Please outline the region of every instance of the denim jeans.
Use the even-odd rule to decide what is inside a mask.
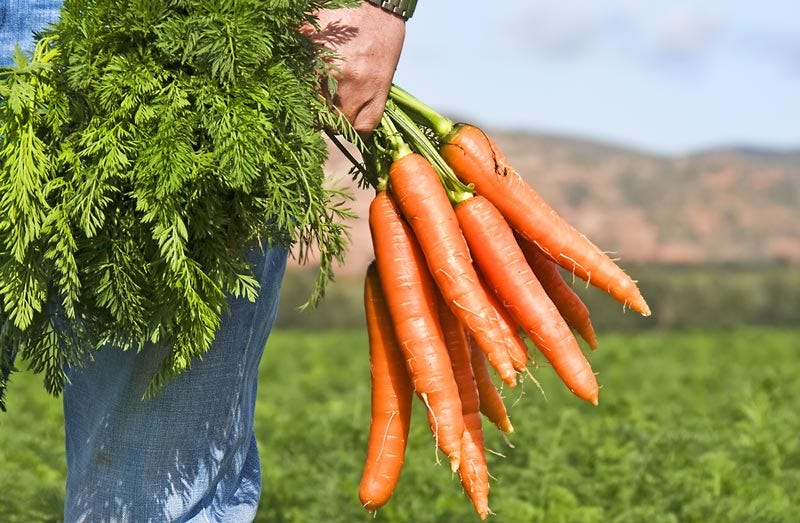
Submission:
[[[11,65],[14,47],[17,42],[24,51],[33,51],[33,32],[38,31],[57,20],[61,1],[57,0],[0,0],[0,66]]]
[[[281,247],[250,253],[255,275],[262,289],[256,302],[232,299],[209,352],[159,394],[145,401],[140,398],[169,348],[145,347],[140,352],[103,349],[85,367],[66,369],[69,380],[63,395],[66,443],[67,478],[64,520],[68,522],[247,522],[253,520],[261,492],[260,462],[253,427],[259,362],[276,314],[281,284],[288,252]],[[56,20],[60,3],[53,0],[0,0],[0,66],[10,64],[13,47],[18,42],[25,52],[33,49],[33,32]]]
[[[254,518],[261,490],[260,464],[253,427],[259,361],[276,314],[281,282],[287,258],[286,250],[275,247],[255,256],[254,271],[262,290],[255,304],[243,299],[230,301],[230,312],[224,316],[211,350],[188,371],[166,386],[165,390],[149,400],[140,399],[166,350],[148,346],[141,352],[102,349],[86,368],[68,370],[70,384],[63,391],[68,475],[66,488],[65,521],[70,522],[179,522],[249,522]]]

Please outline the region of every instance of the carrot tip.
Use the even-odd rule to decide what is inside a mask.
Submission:
[[[514,428],[509,418],[506,417],[505,419],[501,421],[500,425],[497,427],[503,432],[508,433],[512,433],[514,432]]]
[[[517,377],[516,373],[512,373],[502,378],[503,382],[510,387],[516,387],[517,383]]]
[[[638,300],[634,303],[630,304],[630,307],[634,310],[640,313],[642,316],[647,317],[651,315],[651,310],[648,304],[644,300],[640,295]]]
[[[449,456],[451,467],[451,471],[455,473],[456,472],[457,472],[460,466],[460,454],[458,453],[454,453]]]
[[[574,393],[580,398],[590,403],[596,407],[599,403],[598,399],[599,397],[599,391],[596,387],[592,390],[588,391],[577,391],[573,389],[569,389]]]

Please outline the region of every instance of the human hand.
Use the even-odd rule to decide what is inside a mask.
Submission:
[[[356,8],[323,10],[316,14],[320,30],[316,32],[309,28],[304,28],[314,41],[336,52],[334,76],[338,83],[336,92],[332,94],[323,89],[325,95],[337,107],[363,137],[371,133],[380,121],[399,59],[405,36],[405,20],[368,2],[363,2]]]

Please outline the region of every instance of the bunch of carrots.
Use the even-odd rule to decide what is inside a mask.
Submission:
[[[505,433],[513,431],[506,407],[490,373],[492,368],[501,382],[513,388],[525,373],[532,358],[524,338],[528,337],[565,384],[578,397],[596,405],[599,397],[597,379],[578,343],[573,330],[594,350],[597,341],[587,308],[564,279],[558,266],[607,292],[627,307],[647,316],[651,312],[633,280],[615,262],[559,216],[511,167],[490,136],[476,126],[452,122],[395,85],[378,130],[362,154],[376,192],[368,215],[375,257],[366,274],[364,297],[369,339],[372,383],[372,416],[365,464],[359,494],[364,507],[373,512],[388,502],[402,471],[414,394],[423,402],[436,445],[447,457],[482,520],[489,516],[489,482],[481,414]]]

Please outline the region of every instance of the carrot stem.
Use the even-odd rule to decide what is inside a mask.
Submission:
[[[361,152],[363,163],[363,168],[367,174],[364,178],[375,190],[379,192],[387,189],[388,181],[388,164],[384,149],[380,149],[374,140],[375,147],[366,147]]]
[[[447,137],[453,130],[455,123],[448,118],[441,115],[431,107],[409,93],[394,83],[390,90],[390,98],[396,103],[406,110],[420,117],[428,123],[430,127],[438,137],[443,138]]]
[[[407,155],[412,153],[412,151],[408,144],[403,140],[402,136],[393,122],[390,118],[387,111],[384,112],[381,118],[381,129],[385,134],[389,144],[391,157],[395,161]]]

